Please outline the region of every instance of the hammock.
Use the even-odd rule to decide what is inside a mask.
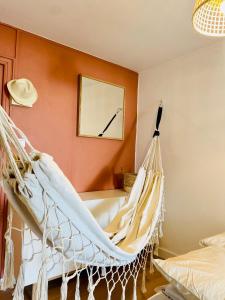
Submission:
[[[30,232],[30,255],[26,256],[22,253],[21,265],[14,292],[13,300],[23,300],[24,274],[27,263],[33,259],[39,252],[42,256],[38,278],[33,293],[32,300],[48,300],[48,275],[56,254],[61,258],[62,270],[61,300],[67,299],[67,285],[69,280],[76,277],[75,300],[80,300],[80,274],[85,269],[88,275],[88,287],[89,295],[88,300],[94,300],[94,291],[101,279],[106,281],[109,300],[116,285],[121,283],[122,291],[122,300],[126,298],[126,287],[129,280],[134,279],[133,300],[137,299],[136,292],[136,285],[139,272],[143,270],[143,280],[142,291],[145,292],[145,271],[148,255],[153,253],[153,247],[158,244],[159,239],[162,235],[162,226],[164,210],[163,198],[164,186],[164,178],[161,158],[159,136],[159,125],[163,108],[159,106],[156,128],[153,139],[143,163],[139,170],[135,183],[127,200],[111,223],[103,230],[99,225],[91,213],[85,206],[78,193],[51,157],[34,149],[24,134],[16,126],[4,110],[0,106],[0,140],[2,152],[1,168],[2,172],[2,186],[9,202],[8,227],[5,236],[6,241],[4,274],[2,279],[1,290],[14,287],[13,249],[12,232],[13,228],[21,233],[22,249],[27,246],[24,240],[25,233]],[[13,210],[17,212],[25,225],[21,228],[14,228],[12,224]],[[20,137],[26,141],[26,148],[21,146]],[[41,241],[42,248],[37,250],[36,241]]]

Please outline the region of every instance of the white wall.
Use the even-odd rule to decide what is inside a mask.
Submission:
[[[214,234],[225,231],[225,42],[220,41],[206,48],[202,48],[183,57],[173,60],[140,73],[139,84],[138,123],[137,142],[136,165],[139,166],[153,131],[155,119],[155,112],[160,99],[162,98],[164,103],[164,112],[161,129],[161,143],[166,181],[166,221],[164,227],[164,236],[160,246],[171,252],[179,254],[198,247],[198,239]]]

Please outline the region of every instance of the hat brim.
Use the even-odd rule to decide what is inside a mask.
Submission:
[[[34,86],[32,85],[33,90],[32,94],[28,97],[24,98],[19,97],[14,91],[12,87],[12,82],[13,84],[14,80],[12,80],[7,83],[7,87],[12,100],[18,105],[29,107],[33,107],[31,106],[37,101],[38,97],[37,91],[36,90]]]
[[[36,101],[31,101],[33,102],[27,101],[20,101],[20,103],[17,99],[16,101],[10,94],[11,104],[17,106],[22,106],[31,108]]]

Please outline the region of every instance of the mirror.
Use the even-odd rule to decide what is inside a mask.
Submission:
[[[88,137],[105,138],[112,139],[123,140],[124,136],[124,108],[125,88],[123,87],[108,83],[98,80],[84,76],[80,76],[79,83],[80,83],[79,108],[79,118],[78,135]]]

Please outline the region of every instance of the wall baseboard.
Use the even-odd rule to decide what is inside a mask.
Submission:
[[[161,247],[159,247],[158,252],[158,256],[163,259],[166,259],[172,257],[178,256],[178,254],[165,248]]]

